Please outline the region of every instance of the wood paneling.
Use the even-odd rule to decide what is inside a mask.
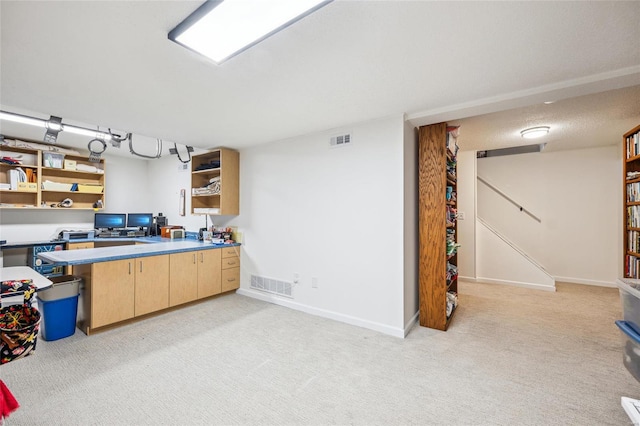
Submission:
[[[446,196],[447,177],[446,168],[446,122],[420,128],[418,145],[419,203],[419,316],[421,326],[445,330],[447,325],[446,310],[446,294],[447,290],[446,279]]]

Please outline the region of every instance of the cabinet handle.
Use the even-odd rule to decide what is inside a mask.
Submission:
[[[232,282],[235,281],[235,278],[230,278],[232,279],[227,279],[228,282]]]
[[[202,252],[200,258],[201,256],[201,263],[203,263],[203,254]]]
[[[193,257],[193,263],[196,264],[196,255],[194,252]]]
[[[140,273],[144,272],[143,271],[143,263],[144,262],[140,261]]]
[[[129,270],[129,275],[131,275],[131,262],[128,262]]]

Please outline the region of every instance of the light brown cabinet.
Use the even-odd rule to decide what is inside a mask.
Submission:
[[[221,293],[221,284],[220,263],[221,255],[220,250],[203,250],[199,251],[170,254],[170,306],[174,306],[217,294]]]
[[[238,289],[240,284],[240,266],[239,247],[235,246],[221,249],[222,253],[221,265],[222,271],[222,287],[221,291],[224,292]]]
[[[239,215],[239,152],[225,148],[220,148],[205,153],[192,156],[191,187],[191,214],[222,215]]]
[[[221,250],[205,250],[197,252],[197,264],[198,274],[197,283],[198,281],[197,297],[202,298],[212,296],[221,293],[221,276],[220,272]]]
[[[169,305],[174,306],[189,302],[197,299],[197,292],[198,288],[197,283],[198,274],[197,263],[197,251],[190,252],[170,254],[170,292]]]
[[[83,314],[80,319],[80,328],[88,334],[91,330],[160,310],[168,307],[169,291],[169,255],[156,256],[133,259],[129,259],[74,266],[74,275],[82,278],[84,282],[84,292],[82,300]]]
[[[73,275],[84,279],[78,325],[87,335],[93,330],[123,321],[236,289],[239,287],[240,275],[239,247],[227,247],[220,249],[210,249],[79,265],[73,266]]]
[[[169,255],[156,256],[133,259],[135,262],[135,316],[138,316],[161,310],[169,307],[169,267],[170,269]]]

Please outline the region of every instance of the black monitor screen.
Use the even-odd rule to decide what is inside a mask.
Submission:
[[[148,228],[152,225],[153,221],[153,217],[152,213],[129,213],[127,217],[127,227],[141,227]]]
[[[106,213],[95,213],[94,220],[94,229],[105,229],[124,228],[126,220],[126,214]]]

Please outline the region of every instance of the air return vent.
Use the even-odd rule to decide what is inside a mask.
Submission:
[[[350,145],[352,140],[350,135],[352,134],[349,133],[345,134],[334,136],[330,138],[330,146],[333,147],[338,147],[343,146]]]
[[[292,283],[269,278],[253,275],[251,277],[250,287],[253,289],[266,292],[288,297],[292,297]]]

